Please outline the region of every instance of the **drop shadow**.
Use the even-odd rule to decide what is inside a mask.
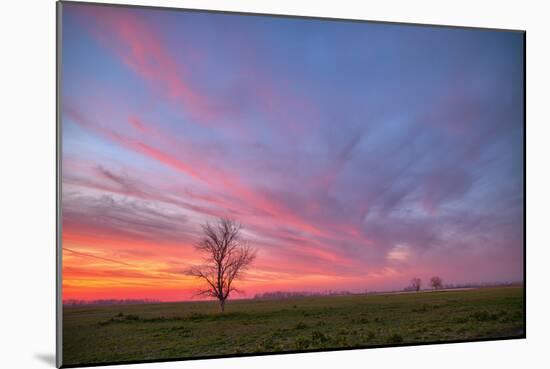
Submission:
[[[47,353],[35,353],[34,356],[34,358],[42,362],[51,366],[52,367],[56,367],[56,359],[55,354]]]

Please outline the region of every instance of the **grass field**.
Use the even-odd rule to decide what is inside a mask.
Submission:
[[[92,363],[214,356],[251,353],[259,353],[366,346],[522,336],[524,332],[523,287],[506,287],[456,291],[378,295],[366,295],[299,298],[290,300],[268,301],[243,300],[229,302],[223,315],[218,313],[215,302],[199,302],[93,307],[65,307],[63,317],[63,365]]]

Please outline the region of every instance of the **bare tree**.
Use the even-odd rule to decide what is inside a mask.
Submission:
[[[438,289],[442,288],[443,283],[442,279],[438,276],[433,276],[430,280],[430,284],[433,288],[437,290]]]
[[[419,291],[421,287],[421,283],[422,283],[420,278],[419,277],[415,277],[411,279],[411,289],[417,292]]]
[[[198,278],[204,282],[205,288],[198,291],[197,295],[213,297],[219,300],[220,312],[224,313],[225,303],[232,291],[241,292],[234,286],[234,280],[241,276],[243,271],[247,269],[254,260],[256,256],[256,250],[250,247],[248,243],[241,239],[240,235],[242,228],[240,224],[230,219],[222,218],[214,225],[207,223],[202,226],[204,237],[194,246],[205,255],[204,260],[204,264],[190,267],[185,274]]]

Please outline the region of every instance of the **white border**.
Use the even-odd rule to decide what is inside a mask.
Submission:
[[[550,239],[547,232],[550,180],[548,175],[549,141],[548,97],[550,54],[547,46],[549,33],[544,2],[450,0],[446,1],[410,0],[363,1],[253,0],[147,1],[131,0],[132,4],[317,16],[421,23],[520,29],[527,29],[527,205],[528,325],[527,340],[458,344],[229,359],[134,365],[130,368],[218,368],[222,367],[257,368],[305,367],[330,368],[342,366],[365,367],[449,368],[480,367],[518,368],[539,362],[547,362],[546,353],[549,322],[546,299]],[[6,1],[1,12],[0,32],[2,51],[2,125],[0,165],[3,174],[0,195],[0,240],[4,251],[0,269],[2,284],[2,366],[31,368],[52,367],[55,350],[55,121],[55,2],[50,0]]]

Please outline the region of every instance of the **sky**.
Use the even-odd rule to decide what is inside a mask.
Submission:
[[[172,301],[192,299],[201,283],[183,273],[190,265],[201,263],[202,255],[193,248],[201,236],[201,225],[221,217],[230,217],[243,224],[243,235],[257,251],[257,260],[237,284],[247,298],[261,292],[345,290],[355,292],[403,289],[416,275],[425,281],[437,274],[446,283],[514,282],[523,280],[523,107],[523,35],[518,32],[323,20],[103,6],[64,3],[62,19],[62,65],[61,70],[63,299],[154,299]]]

